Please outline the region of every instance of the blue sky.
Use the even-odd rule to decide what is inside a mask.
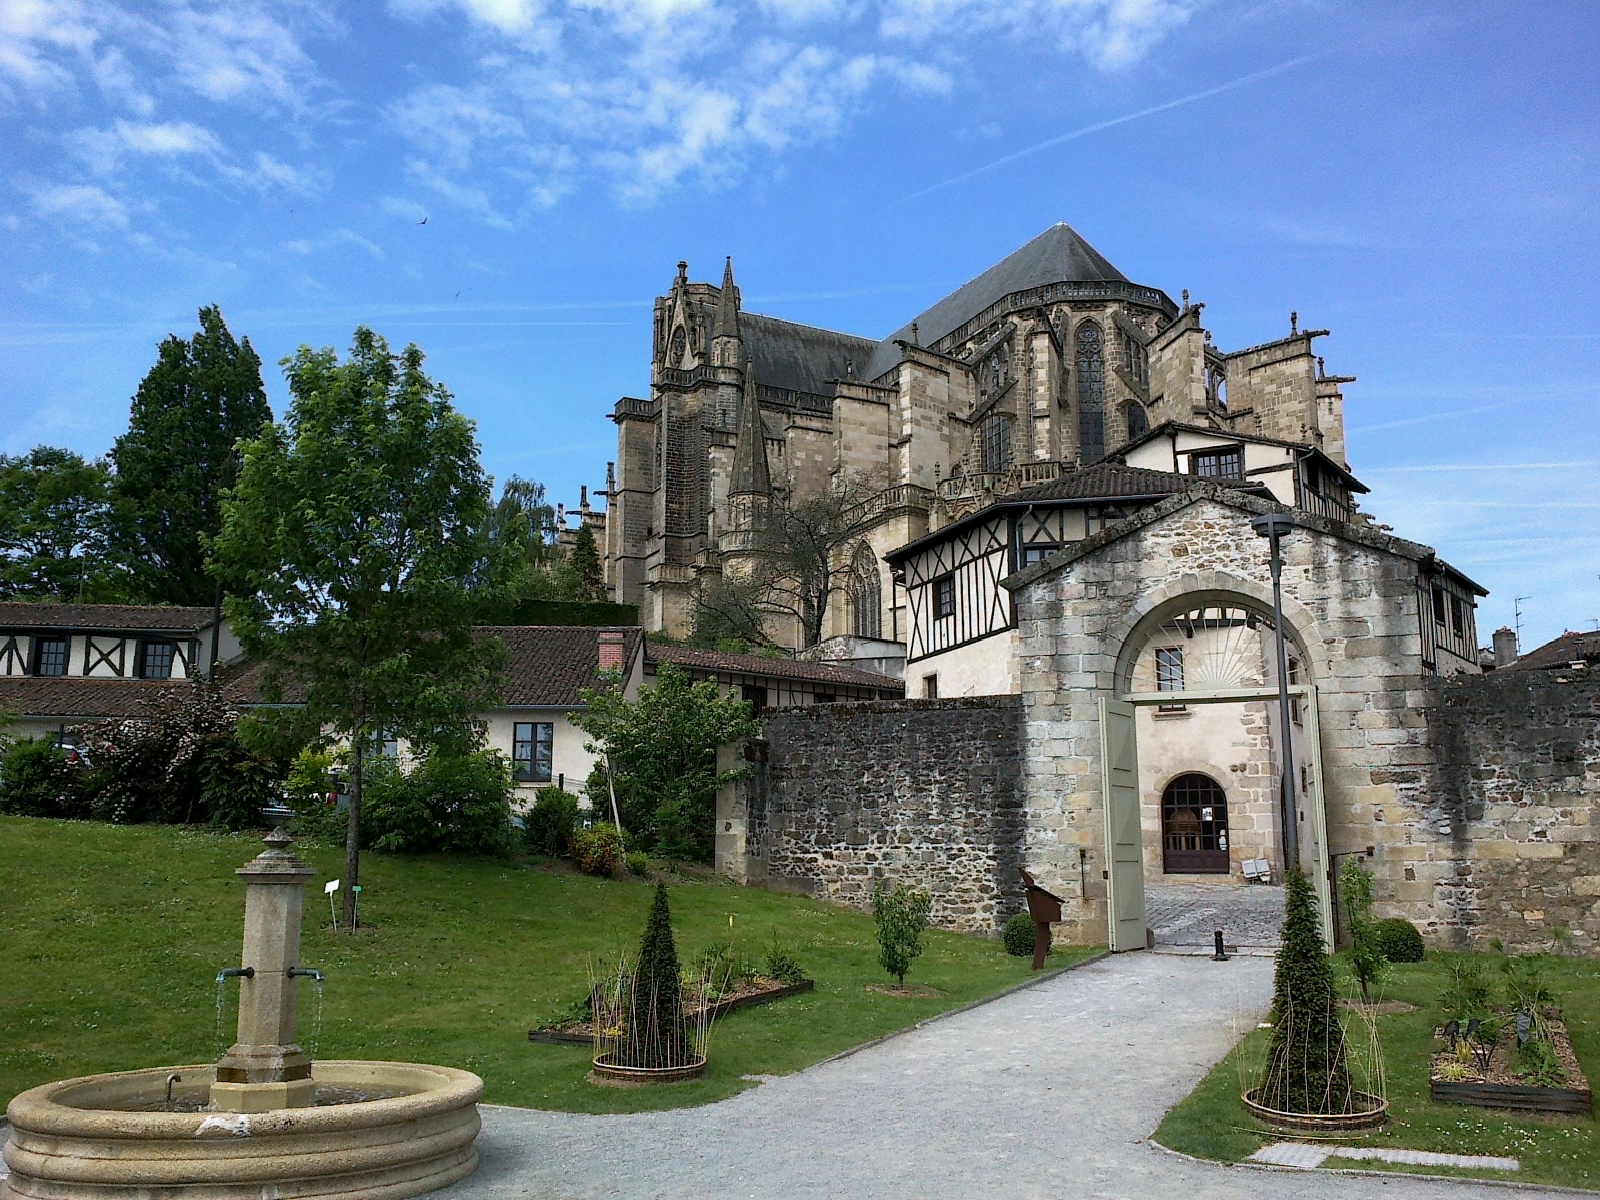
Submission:
[[[197,307],[213,301],[262,354],[275,407],[287,396],[276,362],[300,344],[347,346],[356,323],[419,346],[479,429],[489,471],[535,478],[570,505],[615,454],[610,405],[647,390],[650,305],[686,258],[693,277],[716,282],[730,253],[749,309],[879,337],[1057,220],[1070,223],[1130,278],[1201,300],[1225,350],[1285,335],[1290,311],[1333,334],[1319,343],[1330,371],[1359,377],[1346,388],[1351,467],[1374,490],[1365,507],[1404,536],[1428,543],[1493,592],[1479,616],[1482,641],[1522,603],[1524,648],[1600,620],[1600,448],[1595,301],[1600,224],[1600,6],[1090,0],[368,0],[364,3],[0,0],[0,452],[48,442],[99,455],[125,427],[128,402],[164,334],[193,332]]]

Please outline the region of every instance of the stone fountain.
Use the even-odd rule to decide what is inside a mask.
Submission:
[[[343,1197],[358,1200],[395,1200],[448,1186],[475,1170],[482,1079],[464,1070],[405,1063],[310,1060],[296,1041],[297,981],[321,973],[298,966],[303,890],[314,871],[290,851],[290,837],[279,827],[266,837],[267,849],[237,872],[247,884],[242,966],[223,973],[240,979],[237,1041],[216,1065],[164,1067],[57,1081],[19,1094],[6,1109],[12,1131],[3,1156],[10,1173],[0,1184],[0,1200],[227,1198]]]

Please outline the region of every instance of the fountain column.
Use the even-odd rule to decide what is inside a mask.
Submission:
[[[313,1105],[315,1088],[309,1058],[296,1042],[296,977],[290,974],[299,960],[304,887],[315,871],[287,849],[293,841],[280,826],[264,838],[268,848],[236,872],[246,883],[245,923],[241,966],[250,973],[239,979],[240,990],[237,1041],[218,1063],[210,1097],[213,1110],[251,1113]]]

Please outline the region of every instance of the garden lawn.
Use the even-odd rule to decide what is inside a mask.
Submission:
[[[587,995],[591,972],[636,949],[652,897],[651,884],[587,878],[558,863],[365,854],[360,912],[371,926],[354,937],[332,933],[323,883],[342,874],[343,848],[307,843],[296,848],[319,872],[307,889],[301,962],[327,974],[325,1021],[316,1037],[316,1001],[309,981],[300,993],[300,1040],[317,1057],[407,1060],[463,1067],[482,1075],[490,1103],[579,1111],[630,1111],[707,1103],[751,1086],[742,1076],[793,1072],[856,1045],[1003,989],[1028,977],[1028,960],[1005,955],[999,941],[932,931],[906,982],[936,988],[937,998],[898,998],[867,990],[893,981],[880,969],[871,917],[816,902],[718,882],[668,880],[675,938],[684,963],[713,941],[732,940],[757,963],[775,941],[789,948],[816,985],[814,992],[726,1015],[713,1028],[706,1078],[665,1088],[603,1088],[587,1083],[588,1048],[529,1043],[527,1030]],[[114,1070],[214,1061],[233,1039],[238,983],[228,983],[222,1037],[218,1038],[215,974],[239,963],[244,889],[233,870],[262,849],[258,836],[1,817],[0,925],[7,953],[0,974],[0,1100],[52,1079]],[[1051,956],[1062,966],[1091,952],[1071,947]]]
[[[1446,983],[1448,955],[1430,954],[1425,963],[1393,965],[1379,986],[1377,999],[1415,1004],[1416,1011],[1381,1015],[1376,1019],[1387,1077],[1389,1120],[1383,1128],[1343,1144],[1518,1158],[1522,1169],[1516,1173],[1407,1167],[1377,1162],[1329,1158],[1325,1166],[1459,1175],[1600,1189],[1600,1138],[1593,1117],[1545,1115],[1436,1103],[1429,1099],[1430,1056],[1440,1047],[1431,1034],[1443,1023],[1438,1002]],[[1251,1118],[1238,1098],[1264,1059],[1268,1030],[1254,1029],[1163,1122],[1153,1138],[1165,1146],[1201,1158],[1238,1162],[1269,1142],[1306,1139],[1269,1131]],[[1545,957],[1546,979],[1564,1013],[1578,1059],[1592,1082],[1600,1061],[1600,963],[1579,958]],[[1338,959],[1341,995],[1358,994],[1345,955]],[[1493,987],[1502,989],[1499,956],[1485,954]],[[1361,1022],[1346,1022],[1354,1050],[1364,1045]]]

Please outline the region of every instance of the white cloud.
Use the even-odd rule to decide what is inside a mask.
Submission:
[[[94,229],[123,229],[129,225],[128,213],[121,202],[100,188],[92,185],[48,185],[31,189],[31,207],[35,215],[48,220],[85,226]]]
[[[693,180],[713,186],[737,179],[759,160],[839,135],[864,108],[894,94],[926,95],[951,93],[964,49],[980,37],[1047,43],[1108,70],[1129,65],[1180,25],[1202,0],[390,0],[390,11],[441,30],[463,19],[479,52],[469,76],[422,85],[389,107],[392,121],[416,151],[408,169],[413,183],[442,200],[451,194],[468,200],[466,211],[507,221],[598,181],[626,202],[639,203]]]

